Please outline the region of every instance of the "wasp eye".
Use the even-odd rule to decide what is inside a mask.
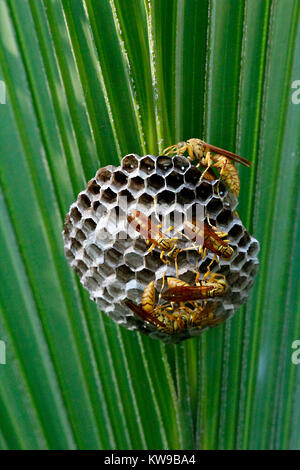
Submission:
[[[180,148],[184,147],[185,145],[185,143],[186,142],[182,141],[178,143],[177,147]]]

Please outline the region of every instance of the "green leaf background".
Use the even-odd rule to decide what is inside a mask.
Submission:
[[[299,287],[300,221],[299,151],[300,105],[292,104],[293,81],[300,79],[300,50],[299,1],[291,0],[0,0],[0,79],[6,85],[6,104],[0,104],[0,339],[6,343],[6,365],[0,364],[0,449],[300,449],[300,367],[291,362],[292,342],[300,338],[300,291]],[[100,166],[117,163],[128,152],[158,154],[165,146],[190,137],[202,137],[215,145],[235,151],[253,162],[252,169],[240,168],[241,186],[239,214],[250,231],[261,242],[260,271],[247,304],[229,322],[190,341],[168,346],[117,326],[95,307],[64,259],[61,233],[64,216],[73,200]]]

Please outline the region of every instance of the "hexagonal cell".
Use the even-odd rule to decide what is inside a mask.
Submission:
[[[246,257],[246,253],[245,252],[241,252],[236,255],[231,263],[232,266],[240,268],[243,264],[245,261]]]
[[[86,249],[83,249],[83,254],[82,256],[85,262],[88,265],[89,269],[92,265],[93,266],[94,261],[87,253]]]
[[[183,185],[184,181],[184,179],[183,175],[178,173],[177,171],[173,171],[173,172],[169,174],[166,178],[166,182],[167,188],[176,189],[182,185]]]
[[[138,198],[137,202],[137,206],[140,210],[148,212],[151,208],[152,209],[154,202],[153,196],[150,195],[146,193],[144,193]]]
[[[177,202],[182,205],[184,205],[192,203],[195,199],[195,193],[193,190],[183,187],[177,195]]]
[[[190,163],[188,159],[186,157],[182,156],[174,156],[173,159],[174,169],[175,169],[180,173],[184,174],[188,169],[190,167]]]
[[[87,194],[85,193],[81,193],[78,197],[78,202],[77,200],[78,206],[81,212],[84,211],[88,210],[91,206],[91,201]]]
[[[116,279],[114,281],[110,282],[107,286],[107,291],[109,294],[111,296],[116,300],[120,299],[123,295],[123,283]]]
[[[153,272],[157,270],[158,266],[161,265],[160,255],[161,254],[156,251],[152,251],[152,252],[145,255],[144,258],[145,263],[145,267]]]
[[[83,243],[84,240],[86,240],[86,236],[85,235],[82,231],[83,230],[78,229],[76,233],[76,236],[77,240],[81,243]]]
[[[175,193],[171,191],[167,190],[164,190],[158,194],[157,197],[157,204],[160,205],[165,205],[163,204],[172,205],[175,201]]]
[[[132,154],[126,155],[126,156],[122,158],[121,166],[125,172],[126,171],[129,174],[134,172],[137,168],[139,163],[139,157],[133,153]]]
[[[96,298],[95,300],[97,304],[101,310],[107,311],[108,307],[109,309],[110,304],[111,303],[107,301],[102,298]]]
[[[87,187],[88,192],[89,192],[94,195],[96,195],[100,193],[100,187],[95,178],[94,178],[90,180]]]
[[[199,200],[205,202],[203,201],[207,201],[212,196],[213,192],[213,188],[211,184],[207,182],[203,181],[197,186],[196,191],[196,195]]]
[[[222,225],[225,226],[230,224],[233,220],[233,216],[232,212],[228,209],[224,209],[226,210],[222,210],[218,215],[216,220],[218,225]]]
[[[95,231],[97,225],[95,221],[91,218],[83,219],[82,230],[85,234],[87,237],[91,232]]]
[[[134,202],[135,204],[135,199],[132,193],[127,189],[122,189],[118,194],[118,200],[120,204],[120,200],[122,200],[122,204],[123,206],[123,202],[126,201],[126,204],[129,208]]]
[[[135,176],[137,177],[130,178],[129,182],[128,187],[132,193],[132,194],[136,194],[139,193],[144,190],[145,184],[144,179],[139,176]]]
[[[70,247],[73,253],[80,250],[82,247],[81,243],[75,239],[71,239],[71,245]]]
[[[78,260],[73,263],[75,263],[77,264],[73,264],[74,270],[75,268],[75,267],[80,271],[81,275],[85,274],[88,269],[88,267],[82,260]]]
[[[121,171],[119,170],[113,173],[111,181],[111,186],[115,191],[118,190],[126,185],[128,181],[128,176]]]
[[[75,258],[75,257],[72,251],[68,249],[65,250],[65,255],[67,258],[70,264]]]
[[[213,186],[214,194],[221,198],[223,198],[227,195],[228,191],[224,183],[219,179],[213,183]]]
[[[252,257],[257,256],[259,252],[259,244],[256,240],[252,240],[252,241],[249,247],[248,248],[248,255]]]
[[[199,184],[200,176],[201,178],[201,173],[197,167],[191,166],[186,172],[184,176],[184,181],[187,186],[193,188],[193,189]]]
[[[156,160],[156,173],[164,177],[172,171],[173,167],[173,159],[167,156],[159,156]]]
[[[246,248],[249,245],[251,238],[248,232],[246,231],[245,230],[244,234],[240,240],[238,244],[238,246],[242,248]]]
[[[143,254],[147,252],[151,244],[147,245],[146,240],[144,240],[140,235],[140,237],[133,241],[133,247],[135,251],[143,255]]]
[[[153,193],[157,193],[158,191],[163,189],[165,186],[165,182],[164,178],[156,174],[151,175],[146,181],[147,186],[147,190],[149,190]]]
[[[125,289],[126,293],[126,297],[131,300],[135,302],[138,301],[140,301],[141,295],[144,289],[144,285],[140,284],[139,282],[134,279],[126,283]]]
[[[116,274],[116,279],[120,281],[121,282],[126,283],[135,276],[135,272],[130,269],[127,265],[124,264],[116,268],[115,272]]]
[[[209,215],[209,217],[216,217],[219,212],[221,211],[223,206],[221,201],[218,199],[214,197],[209,201],[209,202],[206,207],[206,210]]]
[[[97,266],[97,271],[103,279],[107,279],[108,277],[114,273],[114,271],[113,267],[107,264],[103,263],[103,264]]]
[[[104,287],[102,295],[103,299],[109,302],[111,307],[111,305],[113,300],[113,296],[108,292],[108,288],[106,287]]]
[[[78,209],[77,207],[72,207],[70,213],[70,219],[75,225],[79,223],[82,217],[81,213]]]
[[[146,268],[136,273],[136,280],[141,283],[147,284],[153,280],[154,276],[152,271]]]
[[[100,273],[98,268],[94,267],[95,268],[91,268],[88,273],[89,277],[90,277],[96,282],[97,286],[97,291],[102,284],[106,276],[101,273]]]
[[[115,204],[117,200],[117,193],[115,192],[109,187],[110,188],[102,189],[101,188],[100,198],[102,203],[106,205],[106,206],[110,206]]]
[[[140,160],[140,171],[146,175],[151,175],[155,170],[155,159],[153,156],[147,155]]]
[[[95,278],[93,277],[86,277],[82,282],[85,288],[89,290],[90,292],[93,291],[97,290],[99,286]]]
[[[110,165],[103,168],[100,168],[97,172],[95,177],[96,181],[100,186],[109,184],[111,179],[112,173],[114,169],[115,168],[111,165]]]
[[[104,257],[103,256],[103,250],[98,246],[94,244],[90,244],[86,246],[85,250],[90,258],[97,261],[98,264],[103,262]]]
[[[239,224],[235,223],[232,228],[229,230],[228,234],[230,239],[233,240],[238,240],[242,234],[243,232],[243,227]]]
[[[124,258],[126,265],[134,269],[137,269],[143,267],[144,263],[144,260],[142,255],[138,253],[133,249],[128,249],[125,254],[124,257]]]
[[[119,252],[113,248],[112,248],[108,250],[107,250],[104,255],[105,261],[107,264],[115,268],[122,263],[123,256],[122,253]]]

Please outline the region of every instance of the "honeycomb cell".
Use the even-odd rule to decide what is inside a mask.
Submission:
[[[230,240],[239,240],[243,232],[243,227],[239,224],[235,223],[231,229],[230,229],[228,233]]]
[[[80,208],[81,212],[86,210],[90,208],[91,206],[91,201],[87,194],[82,192],[78,198],[78,207]]]
[[[126,250],[124,257],[124,258],[126,265],[133,269],[137,269],[139,268],[141,269],[143,267],[144,263],[143,254],[142,256],[139,252],[138,254],[133,248]]]
[[[150,156],[145,156],[147,157],[142,158],[140,162],[140,171],[146,175],[150,175],[154,173],[155,169],[155,160],[154,158]]]
[[[166,204],[171,205],[175,202],[176,196],[173,191],[168,190],[164,190],[158,194],[157,197],[157,201],[158,205],[162,205]]]
[[[79,241],[75,239],[71,239],[71,250],[73,253],[80,250],[82,247],[81,243],[79,243]]]
[[[98,170],[96,174],[96,182],[101,185],[104,186],[108,185],[110,183],[113,170],[113,168],[110,164],[110,166],[105,167]]]
[[[224,183],[220,180],[219,179],[215,181],[213,185],[214,194],[219,197],[221,198],[225,198],[227,196],[228,192],[227,188]]]
[[[218,215],[216,221],[217,219],[217,225],[228,226],[230,225],[233,220],[234,216],[232,212],[228,209],[223,209]]]
[[[116,279],[117,279],[123,283],[123,284],[126,283],[135,276],[135,272],[130,269],[127,265],[124,264],[116,268],[115,273],[116,271]]]
[[[251,238],[248,232],[246,231],[245,230],[244,234],[240,240],[238,244],[238,246],[242,248],[246,248],[249,245]]]
[[[124,171],[128,174],[133,173],[138,167],[138,156],[134,154],[131,154],[127,155],[122,159],[121,166]]]
[[[141,283],[147,284],[153,280],[153,272],[150,270],[145,268],[140,271],[136,273],[136,280]]]
[[[90,233],[95,231],[97,225],[95,221],[91,218],[83,219],[82,230],[87,237]]]
[[[199,200],[203,202],[204,202],[211,198],[211,197],[213,193],[213,188],[211,184],[207,182],[203,181],[197,186],[196,191],[196,195]]]
[[[121,264],[123,259],[123,254],[119,252],[114,248],[111,248],[105,252],[104,259],[105,257],[105,263],[106,263],[110,266],[114,267],[114,268]]]
[[[186,186],[191,188],[193,189],[199,184],[199,180],[201,176],[201,174],[197,167],[192,167],[188,169],[184,176],[184,181]]]
[[[165,182],[163,177],[156,174],[154,174],[148,178],[147,181],[147,190],[152,192],[153,193],[157,193],[158,191],[163,189],[165,185]]]
[[[113,189],[116,191],[118,191],[118,190],[126,185],[128,181],[128,178],[126,174],[125,174],[121,171],[115,171],[112,176],[111,187]]]
[[[180,173],[184,174],[190,166],[190,164],[186,157],[182,156],[175,156],[173,159],[174,169],[175,169]]]
[[[94,195],[96,195],[100,193],[100,187],[95,178],[94,178],[90,180],[87,187],[87,191]]]
[[[182,205],[184,205],[192,203],[195,199],[195,193],[193,190],[183,187],[177,194],[177,202]]]
[[[259,251],[259,245],[257,241],[255,240],[253,240],[250,245],[248,249],[248,255],[252,257],[258,256],[257,255]]]
[[[135,195],[136,196],[144,190],[145,184],[144,179],[139,176],[138,176],[131,178],[129,182],[128,187],[130,189],[131,193]]]
[[[171,172],[166,178],[166,184],[168,189],[176,189],[184,184],[184,177],[176,171]]]
[[[133,204],[131,203],[135,203],[135,198],[131,192],[127,189],[122,189],[118,194],[118,200],[120,204],[120,201],[126,201],[127,208],[128,207],[129,207]]]
[[[115,192],[109,187],[110,188],[102,189],[101,190],[101,202],[107,206],[110,206],[115,205],[115,204],[117,200],[117,193]]]
[[[221,200],[216,198],[217,197],[213,197],[206,206],[209,217],[216,217],[222,209],[223,206]]]
[[[166,177],[173,169],[173,159],[169,157],[163,156],[159,156],[156,161],[156,173],[161,176]]]
[[[82,217],[81,212],[79,211],[77,207],[73,207],[70,212],[70,221],[74,223],[75,225],[80,222],[80,221]]]
[[[153,280],[158,293],[166,288],[167,278],[176,276],[193,285],[198,270],[201,280],[208,270],[225,275],[229,288],[222,298],[215,301],[215,318],[229,319],[246,300],[258,269],[259,243],[250,235],[234,212],[237,200],[219,178],[211,181],[201,177],[201,170],[190,164],[186,157],[144,156],[129,154],[124,157],[119,167],[109,166],[100,169],[73,203],[65,219],[63,234],[66,258],[79,277],[83,286],[100,308],[116,322],[130,330],[137,329],[153,338],[169,342],[178,342],[198,335],[209,328],[189,328],[177,335],[168,335],[135,316],[125,303],[127,299],[141,305],[141,296],[146,285]],[[227,232],[234,254],[230,260],[216,260],[210,251],[204,260],[188,238],[180,235],[184,228],[184,216],[191,220],[206,220],[208,214],[211,223],[223,232]],[[156,235],[156,246],[149,252],[152,242],[146,243],[147,233],[134,229],[128,232],[127,213],[133,209],[141,210],[147,218],[157,212],[163,226]],[[161,260],[162,248],[158,246],[160,233],[165,238],[177,237],[176,246],[180,251],[177,257],[178,269],[176,274],[174,259],[168,259],[167,252]],[[172,226],[173,230],[165,231]]]
[[[140,210],[148,212],[151,208],[152,209],[154,201],[153,196],[150,195],[146,193],[144,193],[138,198],[137,203],[137,204]]]

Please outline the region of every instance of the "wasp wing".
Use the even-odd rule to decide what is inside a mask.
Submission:
[[[215,153],[218,154],[225,156],[234,161],[242,164],[245,166],[250,167],[252,164],[253,163],[249,161],[240,156],[229,151],[212,145],[207,143],[202,144],[204,145]]]
[[[151,315],[142,308],[141,306],[137,305],[131,301],[126,299],[125,303],[128,308],[131,309],[134,314],[139,317],[143,320],[148,322],[154,326],[159,326],[163,328],[166,326],[159,320],[155,317]]]

